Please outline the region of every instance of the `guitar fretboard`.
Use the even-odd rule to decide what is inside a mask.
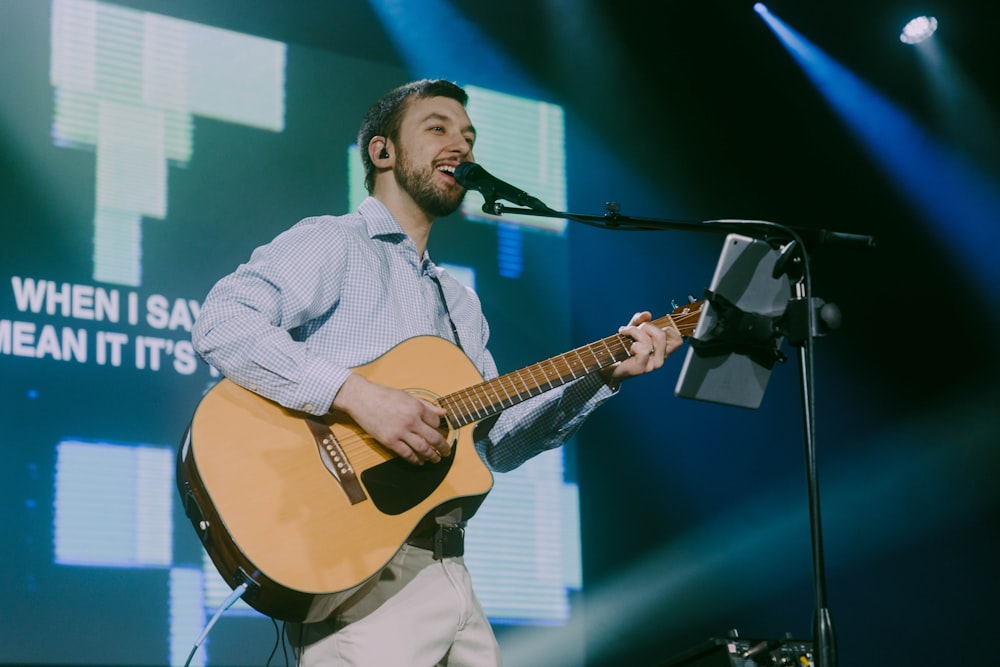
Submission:
[[[456,429],[487,418],[531,398],[624,360],[631,356],[632,339],[619,333],[518,370],[464,389],[440,398],[437,402],[447,410],[449,422]],[[684,336],[690,335],[699,319],[702,302],[696,302],[650,323],[662,329],[675,328]]]

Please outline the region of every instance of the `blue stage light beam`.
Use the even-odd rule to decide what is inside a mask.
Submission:
[[[768,600],[782,600],[787,607],[788,594],[810,582],[807,508],[798,487],[778,480],[733,507],[710,518],[688,533],[675,537],[641,559],[632,560],[617,576],[587,589],[583,614],[570,620],[571,632],[548,634],[514,631],[504,645],[504,665],[575,667],[567,641],[586,633],[588,658],[603,665],[623,643],[663,637],[664,628],[703,627],[716,620],[719,608],[743,615],[752,606]],[[995,445],[1000,434],[995,406],[1000,398],[997,390],[984,390],[977,399],[962,398],[913,422],[875,436],[858,448],[859,454],[836,462],[824,474],[825,511],[829,572],[835,577],[851,576],[850,572],[875,567],[891,555],[911,552],[932,537],[960,524],[974,526],[992,516],[1000,504],[992,474],[1000,463],[1000,451]],[[932,608],[911,613],[937,615]]]
[[[917,43],[912,50],[925,75],[925,86],[934,93],[928,96],[928,101],[936,114],[935,121],[948,144],[958,147],[962,154],[986,171],[1000,174],[1000,125],[989,100],[984,97],[982,87],[968,75],[961,65],[949,52],[948,45],[938,37]]]
[[[1000,243],[1000,188],[981,172],[963,160],[862,80],[842,66],[771,12],[761,2],[753,6],[875,162],[882,168],[903,198],[909,203],[915,214],[956,258],[958,266],[965,268],[972,284],[982,291],[982,296],[993,302],[1000,301],[1000,264],[995,260]]]
[[[456,11],[452,3],[440,0],[369,0],[369,4],[379,17],[411,73],[418,77],[445,78],[502,90],[508,93],[541,99],[547,98],[538,84],[513,63],[480,28]]]

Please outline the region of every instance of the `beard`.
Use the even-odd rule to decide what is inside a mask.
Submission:
[[[465,196],[465,190],[460,187],[442,189],[435,181],[437,171],[429,166],[425,168],[419,168],[412,163],[403,149],[399,148],[397,152],[397,167],[394,172],[397,183],[414,201],[422,209],[436,218],[448,216],[459,208]]]

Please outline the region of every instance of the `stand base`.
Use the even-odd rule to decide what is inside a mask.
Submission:
[[[712,638],[700,645],[683,652],[664,662],[657,667],[759,667],[763,665],[787,665],[797,667],[811,667],[815,666],[812,642],[790,639],[783,640],[744,638],[732,639]]]

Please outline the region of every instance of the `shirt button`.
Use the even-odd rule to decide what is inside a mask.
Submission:
[[[309,403],[307,403],[303,405],[303,411],[307,412],[311,412],[315,409],[314,408],[313,404]]]

